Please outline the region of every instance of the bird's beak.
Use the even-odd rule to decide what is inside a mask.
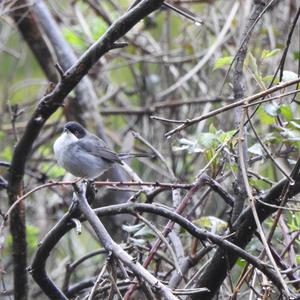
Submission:
[[[69,131],[66,127],[63,131],[64,133],[68,133]]]

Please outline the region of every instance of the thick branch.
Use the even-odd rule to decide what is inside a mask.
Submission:
[[[53,82],[57,82],[58,78],[57,73],[54,66],[54,59],[53,54],[50,50],[48,45],[39,26],[35,15],[31,9],[32,4],[25,0],[15,1],[13,8],[14,7],[18,9],[12,9],[11,16],[14,20],[25,41],[26,41],[31,50],[34,54],[41,67],[49,80],[49,81]]]
[[[74,224],[71,220],[77,212],[75,206],[71,206],[67,214],[65,214],[62,218],[48,233],[40,244],[37,253],[36,253],[29,271],[36,282],[47,296],[51,299],[58,300],[66,300],[68,299],[62,292],[48,276],[46,272],[46,263],[49,256],[51,252],[60,239],[64,236],[66,232],[74,226]]]
[[[247,23],[244,31],[241,37],[241,44],[236,55],[236,59],[234,67],[233,80],[233,88],[235,102],[243,98],[244,98],[245,90],[243,70],[244,68],[244,61],[246,57],[249,42],[253,31],[251,29],[261,15],[262,12],[265,6],[265,1],[254,1],[254,9]],[[243,156],[243,160],[245,163],[245,168],[247,168],[248,153],[247,150],[247,135],[246,133],[247,127],[239,123],[244,123],[243,120],[242,107],[237,107],[235,111],[236,127],[240,126],[244,126],[243,130],[239,130],[239,134],[238,145],[239,143],[238,151],[239,155],[238,156],[237,166],[238,166],[237,178],[234,189],[235,193],[235,200],[233,209],[231,217],[232,224],[237,218],[242,211],[244,206],[244,202],[246,198],[246,189],[242,174],[242,165],[241,156]]]
[[[209,240],[215,244],[219,245],[224,251],[222,261],[225,265],[224,258],[225,254],[236,258],[240,256],[264,273],[279,288],[281,288],[280,281],[269,267],[247,252],[241,249],[242,246],[233,244],[233,241],[226,240],[222,237],[211,233],[205,230],[199,228],[185,218],[174,212],[166,208],[151,204],[147,204],[125,203],[127,204],[114,205],[96,209],[95,212],[99,217],[104,216],[110,216],[118,214],[133,214],[146,212],[166,217],[180,225],[192,235],[202,240]],[[43,284],[49,289],[51,293],[58,293],[54,284],[46,275],[45,266],[50,253],[54,247],[67,232],[75,226],[73,222],[67,222],[71,217],[64,216],[62,220],[54,227],[44,239],[36,255],[31,269],[34,277],[42,288]],[[251,209],[247,209],[238,221],[244,231],[249,230],[255,231],[255,223],[253,220]],[[274,197],[279,196],[285,182],[283,181],[276,185],[264,199],[264,201],[270,202]],[[241,244],[244,246],[248,243],[249,237],[245,235],[243,231],[237,231],[237,237],[233,239],[236,244]],[[263,214],[259,216],[263,219],[273,212],[273,208],[258,204],[259,208]],[[213,280],[201,286],[210,286],[214,284],[214,280]],[[300,184],[293,190],[293,193],[300,191]],[[222,269],[226,269],[223,264]],[[65,299],[63,298],[55,298],[58,299]]]
[[[207,300],[212,298],[214,293],[218,291],[220,286],[228,274],[229,271],[234,265],[239,257],[235,254],[226,252],[223,248],[219,247],[214,256],[210,264],[206,267],[197,284],[198,287],[204,286],[211,290],[212,292],[202,299]],[[256,230],[256,226],[252,211],[249,206],[240,216],[234,224],[233,224],[236,229],[235,235],[229,239],[233,243],[244,249],[252,238]],[[280,197],[283,190],[288,181],[286,180],[282,180],[271,189],[263,198],[263,202],[280,205]],[[261,223],[274,212],[275,208],[270,207],[257,202],[256,207],[259,217]],[[300,192],[300,178],[297,174],[296,183],[289,192],[289,198]],[[196,296],[192,299],[197,299]]]
[[[115,257],[124,263],[129,269],[133,271],[138,278],[142,279],[148,283],[153,290],[154,293],[160,296],[164,296],[164,299],[176,300],[177,298],[172,294],[171,290],[164,285],[154,276],[148,271],[138,262],[126,252],[116,243],[112,239],[100,220],[95,212],[90,206],[86,198],[85,193],[84,184],[82,184],[80,189],[76,188],[75,189],[78,199],[78,205],[79,209],[87,220],[94,230],[99,240],[105,249]]]
[[[10,169],[8,185],[8,192],[10,204],[15,202],[22,189],[22,180],[24,175],[25,165],[33,144],[37,137],[42,127],[50,116],[52,115],[63,102],[64,99],[68,94],[88,72],[95,62],[113,47],[114,43],[131,29],[135,24],[155,10],[159,8],[163,1],[148,0],[144,0],[134,8],[122,16],[114,23],[110,27],[104,35],[84,53],[82,57],[66,72],[63,80],[57,84],[53,91],[41,99],[38,106],[27,125],[24,133],[15,148]],[[15,270],[15,279],[19,278],[20,282],[15,282],[15,286],[23,287],[19,299],[27,299],[27,281],[25,269],[26,267],[26,242],[22,245],[17,245],[13,250],[19,252],[13,255],[22,256],[22,264],[16,262],[16,256],[14,260]],[[22,211],[16,211],[20,217],[12,223],[12,232],[19,244],[25,240],[25,225],[20,228],[21,224],[25,224]],[[20,274],[25,274],[21,279]],[[17,238],[20,234],[20,239]]]
[[[67,102],[64,110],[67,120],[75,120],[84,125],[91,123],[95,124],[97,135],[101,137],[103,140],[107,141],[103,123],[99,111],[97,104],[98,98],[95,89],[88,75],[86,76],[74,87],[75,97],[70,97]],[[78,58],[72,48],[66,40],[61,30],[56,21],[43,1],[37,1],[32,7],[32,8],[40,24],[51,44],[56,54],[59,64],[64,72],[77,62]],[[123,203],[132,195],[127,191],[110,191],[107,196],[113,199],[114,203]],[[117,181],[125,181],[128,179],[125,174],[121,171],[121,167],[116,166],[109,171],[109,179]],[[112,226],[119,226],[121,220],[113,218],[108,224]],[[104,199],[101,202],[104,206],[107,201]],[[121,43],[114,43],[112,49],[117,45]],[[124,216],[123,222],[128,221]]]

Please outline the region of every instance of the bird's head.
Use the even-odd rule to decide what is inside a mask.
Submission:
[[[71,121],[73,122],[70,122],[66,123],[64,127],[64,131],[65,133],[74,135],[77,139],[81,139],[82,138],[86,135],[86,131],[79,123],[75,122]]]

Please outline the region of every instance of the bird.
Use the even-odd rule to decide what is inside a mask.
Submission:
[[[93,180],[101,175],[115,164],[123,165],[123,159],[140,156],[149,156],[148,154],[126,153],[121,153],[119,154],[113,151],[102,139],[91,133],[80,124],[71,120],[64,125],[63,132],[55,141],[53,147],[55,157],[59,165],[74,176]]]

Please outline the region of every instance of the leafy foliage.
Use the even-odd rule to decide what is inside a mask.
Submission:
[[[268,88],[298,78],[299,44],[295,32],[290,29],[296,13],[294,2],[277,2],[260,15],[251,31],[246,30],[259,2],[243,3],[232,1],[201,1],[171,2],[186,13],[192,12],[189,19],[173,11],[165,5],[141,21],[118,41],[128,43],[127,47],[111,49],[95,63],[84,80],[66,98],[63,106],[50,116],[27,157],[22,186],[16,198],[25,197],[17,208],[25,206],[28,261],[32,261],[37,252],[38,243],[59,221],[68,210],[73,198],[70,175],[55,162],[52,146],[66,120],[82,121],[90,131],[98,135],[105,134],[109,147],[120,152],[154,153],[155,158],[132,159],[126,162],[133,169],[125,171],[116,166],[100,180],[118,181],[111,184],[101,184],[92,205],[96,207],[131,202],[152,204],[154,208],[165,208],[178,214],[205,232],[213,233],[223,240],[239,243],[239,239],[251,240],[244,248],[262,264],[274,266],[267,255],[262,255],[265,245],[255,235],[255,228],[235,227],[231,202],[241,200],[243,218],[250,209],[249,198],[260,207],[268,218],[261,221],[264,234],[275,257],[283,279],[292,293],[298,293],[299,235],[300,216],[298,196],[285,199],[286,191],[271,201],[272,208],[259,202],[283,180],[287,180],[299,160],[300,141],[299,94],[295,85],[288,86],[273,93],[268,93]],[[193,293],[197,288],[223,281],[223,288],[212,291],[223,299],[272,298],[264,289],[269,284],[273,294],[279,293],[274,283],[255,269],[250,273],[246,259],[239,258],[229,267],[229,261],[219,263],[220,270],[214,274],[208,273],[215,268],[202,268],[218,262],[218,246],[209,239],[198,241],[185,230],[155,213],[142,213],[158,231],[164,232],[167,240],[177,257],[175,261],[153,229],[146,225],[132,212],[134,216],[122,215],[100,217],[113,239],[142,265],[153,255],[147,267],[158,282]],[[43,42],[37,31],[34,38],[38,45],[32,53],[33,44],[17,31],[21,23],[14,20],[15,3],[4,1],[1,24],[0,45],[1,75],[0,172],[1,213],[3,220],[0,231],[1,251],[0,267],[3,275],[2,290],[16,290],[13,281],[12,245],[14,236],[9,234],[6,213],[11,205],[6,189],[11,175],[10,164],[14,156],[15,145],[23,138],[27,125],[43,96],[52,91],[55,86],[50,84],[50,71],[65,70],[61,53],[52,39],[43,31],[46,46],[53,57],[40,53]],[[96,298],[103,299],[117,297],[116,285],[123,297],[136,277],[114,257],[106,256],[92,228],[84,223],[81,228],[76,217],[71,220],[77,229],[67,233],[50,252],[47,270],[49,277],[71,294],[72,287],[88,282],[98,282],[100,289],[95,285]],[[105,1],[52,1],[47,8],[77,57],[82,57],[119,17],[123,18],[132,3],[126,0]],[[227,105],[233,105],[237,95],[251,96],[264,91],[264,96],[256,99],[256,104],[246,102],[238,107],[228,109]],[[86,286],[72,296],[79,298],[89,297],[92,288]],[[29,299],[41,294],[36,284],[30,281]],[[163,135],[176,127],[187,126],[169,139]],[[136,299],[144,299],[143,278],[136,292]],[[33,7],[24,2],[22,14],[25,18]],[[297,191],[299,183],[290,181],[287,188]],[[273,217],[282,204],[281,218]],[[184,280],[194,283],[191,290],[186,287]],[[131,130],[139,133],[139,138],[131,138]],[[204,20],[200,27],[197,19],[190,21],[193,16]],[[177,265],[186,267],[180,276]],[[209,176],[199,184],[199,175]],[[131,180],[137,182],[136,186],[123,183]],[[154,115],[160,117],[162,122],[149,117]],[[64,75],[60,74],[60,84],[64,84]],[[155,287],[149,285],[147,289],[154,293]],[[203,121],[190,122],[201,116]],[[203,272],[197,277],[193,275],[199,270]],[[80,74],[82,65],[75,70]],[[157,252],[153,247],[160,243]],[[248,40],[243,32],[249,32]],[[61,66],[53,67],[59,61]],[[37,117],[34,122],[42,121]]]

